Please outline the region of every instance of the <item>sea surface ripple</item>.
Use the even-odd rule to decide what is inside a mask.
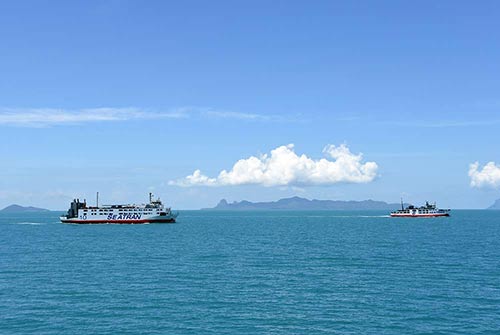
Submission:
[[[0,214],[0,334],[500,334],[500,211],[454,211],[451,218],[419,219],[394,219],[381,212],[340,212],[306,211],[252,212],[182,211],[176,224],[126,225],[67,225],[58,223],[58,213]]]

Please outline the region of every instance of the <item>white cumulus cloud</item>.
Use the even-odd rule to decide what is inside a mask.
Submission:
[[[374,162],[363,163],[363,154],[353,154],[345,144],[339,146],[331,145],[326,146],[323,151],[328,158],[323,158],[316,160],[303,154],[299,156],[295,153],[293,143],[273,149],[270,154],[265,154],[258,157],[253,156],[237,161],[229,171],[223,169],[217,177],[212,178],[202,174],[200,170],[195,170],[194,173],[182,179],[168,182],[171,185],[186,186],[219,186],[234,185],[257,184],[267,186],[308,185],[329,185],[337,183],[367,183],[373,181],[377,175],[378,165]]]
[[[478,161],[470,165],[468,174],[471,179],[470,186],[478,188],[487,187],[491,187],[495,188],[500,187],[500,167],[493,162],[487,163],[481,170]]]

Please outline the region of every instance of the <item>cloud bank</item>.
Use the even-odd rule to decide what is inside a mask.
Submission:
[[[470,186],[478,188],[489,187],[496,188],[500,187],[500,166],[498,166],[493,162],[487,163],[481,170],[478,161],[470,165],[468,174],[471,179]]]
[[[72,110],[45,108],[25,109],[10,109],[2,108],[0,111],[0,125],[11,125],[33,127],[39,127],[68,124],[78,124],[90,122],[107,121],[122,121],[144,119],[177,118],[182,118],[187,116],[186,112],[182,109],[166,112],[156,112],[146,111],[136,108],[97,108]]]
[[[267,186],[310,185],[330,185],[338,183],[367,183],[373,181],[377,175],[378,165],[374,162],[362,162],[363,158],[362,154],[352,154],[347,146],[343,144],[339,146],[329,145],[324,148],[323,153],[332,160],[324,158],[317,160],[311,158],[303,154],[299,156],[294,151],[294,145],[290,144],[273,149],[270,154],[265,154],[258,157],[253,156],[237,161],[229,171],[222,170],[217,177],[211,178],[202,174],[200,170],[196,170],[191,174],[182,179],[168,182],[169,184],[186,187],[193,186],[220,186],[253,184]]]
[[[123,121],[153,119],[170,119],[193,118],[224,119],[231,119],[253,121],[272,121],[279,120],[276,116],[225,111],[220,111],[207,108],[193,107],[183,107],[161,112],[140,108],[133,107],[119,108],[110,107],[110,108],[65,109],[47,108],[0,108],[0,125],[30,127],[44,127],[60,125],[70,125],[94,122],[102,122]]]
[[[271,121],[269,120],[277,119],[277,117],[273,115],[266,115],[251,113],[246,113],[226,111],[208,110],[202,113],[208,117],[220,118],[229,119],[252,120]]]

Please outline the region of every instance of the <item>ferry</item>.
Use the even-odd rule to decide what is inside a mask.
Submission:
[[[413,217],[411,218],[420,217],[446,217],[450,216],[450,209],[438,209],[435,203],[430,205],[429,202],[426,202],[425,206],[417,207],[410,205],[404,208],[403,201],[401,201],[401,209],[390,213],[390,217]]]
[[[85,199],[82,203],[79,199],[74,199],[71,203],[66,215],[60,217],[61,223],[86,224],[135,224],[158,223],[174,223],[179,213],[173,213],[171,208],[165,208],[160,199],[154,200],[151,192],[149,195],[149,203],[138,205],[134,204],[124,205],[109,205],[99,206],[99,193],[97,193],[96,207],[88,206]]]

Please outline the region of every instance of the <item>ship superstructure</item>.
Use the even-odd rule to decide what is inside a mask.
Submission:
[[[86,224],[134,224],[157,223],[174,223],[179,213],[173,213],[171,208],[165,208],[160,199],[153,200],[153,196],[150,192],[149,197],[149,203],[138,205],[134,204],[122,205],[109,205],[99,206],[98,201],[98,194],[96,207],[88,206],[85,199],[82,203],[79,199],[74,199],[71,203],[67,214],[60,217],[61,222],[65,223]]]
[[[425,206],[417,207],[410,205],[404,208],[403,201],[401,201],[401,209],[396,211],[391,212],[390,216],[393,217],[445,217],[450,216],[450,209],[441,209],[437,208],[436,204],[431,204],[428,202],[426,202]]]

